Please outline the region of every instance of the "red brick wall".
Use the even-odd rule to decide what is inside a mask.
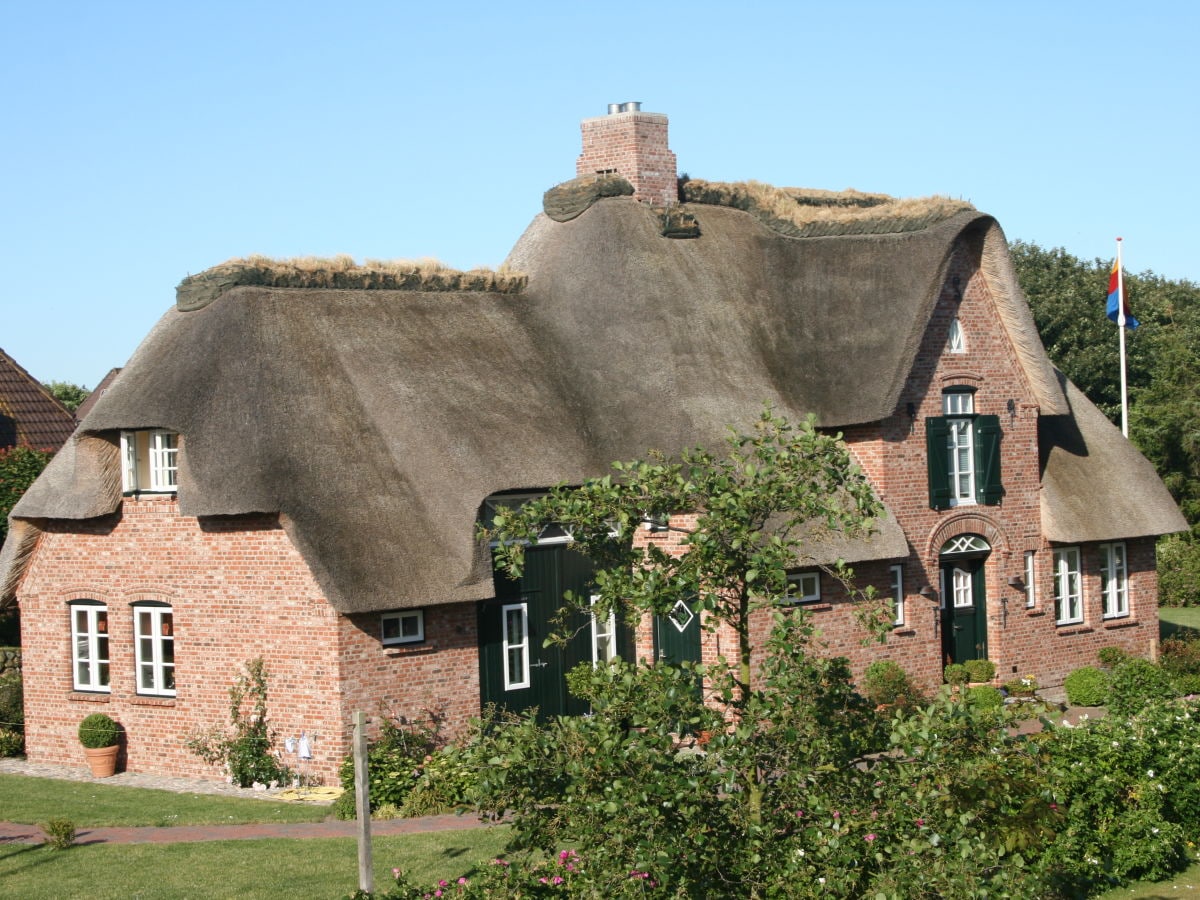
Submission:
[[[474,604],[426,609],[426,644],[401,650],[381,647],[378,614],[345,618],[330,608],[304,562],[272,515],[212,520],[181,516],[173,498],[124,501],[120,516],[101,523],[52,523],[42,536],[18,593],[21,610],[28,754],[35,761],[82,765],[84,760],[76,736],[77,723],[91,711],[104,710],[124,726],[127,733],[127,770],[221,777],[183,746],[187,736],[198,728],[228,724],[228,689],[245,660],[262,655],[269,671],[269,718],[280,739],[306,732],[313,738],[314,758],[304,771],[334,784],[338,765],[350,748],[350,713],[359,708],[374,716],[383,708],[411,716],[442,704],[453,728],[479,709]],[[139,599],[170,602],[174,619],[177,695],[174,699],[137,696],[134,679],[133,614],[129,605]],[[68,601],[85,598],[106,601],[109,611],[111,694],[73,692]],[[283,759],[296,769],[299,761],[285,753]]]
[[[668,149],[668,121],[665,115],[641,112],[626,112],[586,119],[581,124],[583,149],[577,161],[577,176],[614,171],[630,181],[635,190],[635,199],[655,205],[675,204],[678,196],[676,155]]]

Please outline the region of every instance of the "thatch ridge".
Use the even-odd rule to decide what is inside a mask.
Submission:
[[[797,188],[782,188],[755,181],[727,183],[690,179],[682,184],[682,198],[685,202],[730,207],[751,213],[773,230],[791,237],[822,237],[842,235],[892,234],[922,230],[962,212],[975,211],[970,203],[941,196],[902,199],[850,190],[840,192]]]
[[[360,265],[350,255],[342,254],[331,258],[301,257],[281,260],[259,255],[231,259],[196,275],[189,275],[178,285],[176,305],[182,311],[192,311],[206,306],[219,296],[235,286],[443,292],[463,292],[518,293],[524,289],[527,279],[523,274],[505,269],[495,270],[481,267],[467,271],[456,270],[433,259],[413,260],[366,260]]]

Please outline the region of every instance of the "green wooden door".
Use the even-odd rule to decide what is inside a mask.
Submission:
[[[961,663],[971,659],[986,659],[988,655],[987,640],[987,612],[985,587],[984,558],[964,558],[951,561],[944,560],[941,567],[944,598],[942,640],[944,656],[947,662]]]
[[[687,604],[681,600],[670,614],[654,617],[654,640],[656,661],[674,663],[678,664],[686,661],[699,662],[701,654],[701,631],[699,615]]]
[[[587,705],[568,695],[564,674],[577,664],[592,658],[592,630],[586,617],[578,613],[567,625],[573,637],[566,645],[545,646],[546,638],[558,629],[554,617],[563,605],[566,592],[586,598],[593,569],[586,557],[562,546],[529,548],[524,573],[518,581],[496,574],[496,597],[480,604],[480,690],[482,704],[492,703],[517,712],[537,707],[539,718],[587,712]]]

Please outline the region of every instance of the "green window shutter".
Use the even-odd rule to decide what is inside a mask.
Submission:
[[[929,487],[929,505],[935,509],[943,509],[951,507],[951,495],[949,479],[948,452],[949,426],[945,417],[927,417],[925,421],[927,444],[927,460]]]
[[[979,415],[974,422],[974,436],[976,460],[976,502],[986,505],[998,505],[1005,493],[1001,481],[1001,462],[1000,451],[1001,433],[999,417],[995,415]]]

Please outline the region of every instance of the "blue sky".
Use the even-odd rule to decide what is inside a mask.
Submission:
[[[960,197],[998,218],[1009,237],[1063,248],[1086,259],[1111,256],[1121,234],[1127,269],[1200,281],[1197,238],[1200,71],[1194,57],[1200,5],[1180,2],[829,2],[547,3],[257,2],[151,3],[0,0],[0,266],[1,346],[37,378],[94,385],[110,367],[122,365],[173,300],[177,281],[231,257],[351,254],[357,258],[437,258],[453,266],[498,265],[539,208],[544,190],[574,176],[581,118],[603,114],[608,103],[635,100],[670,117],[670,142],[683,172],[714,180],[756,179],[780,185]]]

